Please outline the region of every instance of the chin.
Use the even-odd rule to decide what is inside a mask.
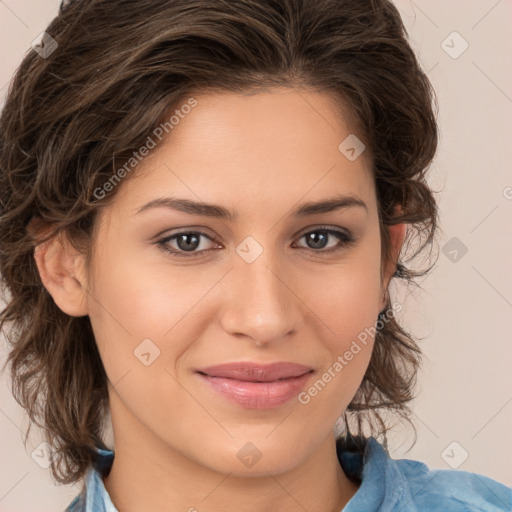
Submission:
[[[283,443],[282,437],[277,437],[272,441],[265,439],[266,433],[258,438],[244,440],[236,439],[223,447],[218,444],[209,457],[205,459],[205,452],[201,451],[201,464],[215,471],[237,477],[266,477],[269,473],[275,475],[289,471],[301,463],[301,456],[307,456],[296,449],[302,443]]]

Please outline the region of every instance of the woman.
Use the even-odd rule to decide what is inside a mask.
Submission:
[[[407,420],[421,354],[416,342],[394,318],[403,305],[392,301],[388,290],[393,277],[409,281],[425,273],[406,268],[403,250],[414,235],[423,240],[417,254],[433,243],[437,225],[437,204],[425,176],[438,144],[433,92],[410,47],[399,14],[389,1],[286,0],[282,1],[94,1],[67,1],[46,31],[43,46],[25,58],[16,76],[1,117],[1,274],[10,296],[0,322],[6,328],[14,394],[33,422],[45,430],[54,478],[63,484],[84,480],[83,490],[67,511],[282,510],[334,511],[421,510],[510,510],[510,489],[488,478],[461,471],[433,471],[419,461],[391,460],[386,448],[386,434],[393,412]],[[111,416],[115,447],[107,448],[104,431]]]

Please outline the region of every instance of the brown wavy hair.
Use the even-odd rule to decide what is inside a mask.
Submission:
[[[108,411],[107,377],[97,349],[89,317],[70,317],[58,308],[41,281],[33,256],[35,245],[63,233],[85,254],[91,255],[96,213],[114,199],[119,186],[100,201],[93,194],[127,161],[182,98],[194,92],[221,91],[248,93],[276,86],[332,93],[351,115],[372,158],[379,213],[383,262],[392,257],[387,226],[403,222],[409,225],[394,277],[411,284],[432,269],[413,270],[405,265],[434,243],[438,212],[434,193],[426,183],[426,173],[437,148],[436,99],[431,85],[408,42],[407,33],[396,6],[385,0],[71,0],[62,3],[58,14],[45,30],[59,45],[46,59],[30,49],[14,75],[0,119],[0,270],[6,305],[0,315],[0,326],[8,342],[9,354],[2,371],[10,364],[13,396],[29,415],[30,425],[36,424],[55,451],[50,470],[60,484],[78,481],[96,457],[95,447],[104,447],[104,421]],[[373,353],[363,381],[344,415],[345,439],[362,435],[368,427],[373,436],[386,436],[388,418],[397,415],[411,423],[409,406],[422,356],[417,341],[392,316],[377,333]],[[52,229],[42,238],[35,238],[27,228],[34,218]],[[407,248],[415,245],[415,251],[405,260]],[[403,207],[398,216],[393,207]],[[383,315],[392,307],[389,300]]]

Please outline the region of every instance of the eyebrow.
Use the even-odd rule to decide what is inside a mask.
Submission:
[[[219,205],[198,202],[186,199],[171,197],[162,197],[153,200],[143,205],[137,210],[136,215],[148,210],[155,208],[162,207],[173,209],[185,213],[215,218],[232,222],[238,218],[238,214]],[[317,202],[307,202],[292,211],[290,215],[300,218],[317,214],[322,214],[355,207],[360,207],[368,212],[368,207],[360,198],[350,195],[342,195]]]

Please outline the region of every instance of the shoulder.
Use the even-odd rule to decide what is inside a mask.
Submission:
[[[438,511],[442,507],[443,512],[512,512],[512,489],[501,483],[485,476],[475,473],[460,470],[432,469],[422,462],[406,459],[390,460],[397,470],[397,482],[401,483],[403,494],[404,510],[419,510],[423,512]],[[410,501],[411,506],[407,508],[406,501]]]
[[[431,469],[423,462],[416,460],[391,458],[387,449],[374,438],[357,438],[349,441],[338,440],[337,448],[340,462],[346,474],[355,481],[360,483],[359,489],[342,512],[359,512],[363,510],[370,512],[399,510],[401,512],[512,512],[512,489],[496,481],[482,475],[460,470]]]

